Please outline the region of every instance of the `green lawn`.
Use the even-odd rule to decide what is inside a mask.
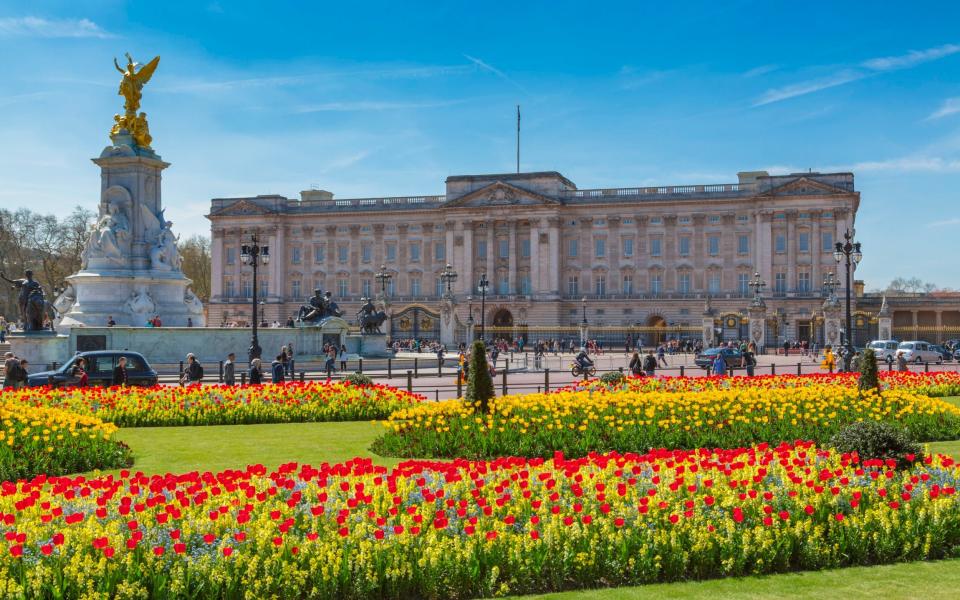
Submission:
[[[123,429],[116,435],[133,449],[135,458],[134,469],[149,474],[176,473],[207,470],[217,472],[227,469],[235,469],[260,463],[271,469],[287,461],[318,465],[324,462],[335,463],[359,456],[370,456],[379,464],[390,466],[396,465],[399,459],[380,457],[372,454],[368,448],[383,427],[369,422],[335,422],[331,423],[306,423],[193,427],[131,428]]]
[[[249,464],[260,463],[270,468],[291,461],[317,465],[323,462],[341,462],[357,456],[369,456],[378,464],[393,467],[399,460],[371,454],[369,447],[380,432],[380,426],[367,422],[320,423],[124,429],[117,435],[134,449],[135,469],[149,474],[201,470],[219,471],[230,468],[242,468]],[[691,582],[531,596],[526,596],[523,600],[638,600],[672,598],[719,600],[727,598],[813,598],[843,597],[847,600],[859,598],[921,598],[925,600],[956,598],[960,587],[960,559],[929,563],[917,563],[757,577]],[[930,444],[931,450],[960,459],[960,440]],[[960,396],[944,399],[960,406]]]

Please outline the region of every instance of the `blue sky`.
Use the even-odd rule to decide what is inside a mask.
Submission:
[[[156,150],[174,165],[164,173],[164,202],[178,232],[209,233],[205,215],[211,197],[276,193],[292,196],[314,184],[343,197],[442,193],[446,175],[514,170],[515,104],[523,105],[522,170],[559,170],[582,188],[733,182],[739,170],[853,170],[863,198],[857,228],[866,255],[858,274],[874,288],[897,276],[913,276],[960,289],[960,3],[929,2],[920,11],[900,2],[705,2],[701,3],[447,2],[286,3],[282,2],[40,2],[0,3],[0,203],[48,211],[98,203],[98,171],[90,161],[105,146],[113,114],[121,109],[112,59],[129,50],[139,62],[161,54],[161,66],[143,94]]]

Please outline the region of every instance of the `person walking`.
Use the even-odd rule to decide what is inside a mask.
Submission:
[[[113,369],[112,384],[114,386],[124,386],[128,385],[128,374],[126,366],[127,360],[125,356],[120,356],[117,366]]]
[[[280,358],[283,370],[285,376],[289,371],[289,360],[288,349],[285,345],[281,347]]]
[[[6,352],[4,366],[5,376],[3,388],[6,389],[14,389],[18,380],[17,376],[17,372],[19,368],[19,361],[12,352]]]
[[[668,366],[667,362],[665,358],[665,348],[663,344],[658,346],[657,353],[657,357],[658,367],[662,363],[663,366],[666,367]]]
[[[71,376],[72,382],[75,387],[87,387],[88,383],[88,375],[86,371],[86,359],[82,357],[79,357],[71,370]]]
[[[230,386],[234,386],[236,382],[235,379],[235,353],[229,353],[223,367],[223,380],[225,385]]]
[[[331,344],[327,351],[327,359],[325,365],[325,370],[326,370],[328,379],[329,379],[336,366],[335,364],[337,352],[337,348],[335,344]]]
[[[836,366],[836,359],[832,351],[832,347],[828,345],[824,350],[824,358],[821,363],[821,367],[827,371],[832,374]]]
[[[643,375],[643,366],[642,361],[638,353],[634,352],[632,356],[631,360],[628,366],[630,371],[632,375],[638,377]]]
[[[279,353],[271,364],[271,381],[275,384],[280,384],[284,383],[285,368],[283,361],[283,355]]]
[[[889,371],[893,371],[894,359],[892,355],[888,353],[886,356],[885,360],[887,364],[888,370]]]
[[[340,369],[344,373],[347,369],[348,351],[346,345],[341,345],[339,349]]]
[[[897,370],[901,372],[905,372],[909,370],[908,367],[908,363],[906,358],[904,352],[898,350],[896,359],[897,365]]]
[[[755,352],[755,345],[751,342],[747,347],[745,352],[742,355],[743,365],[746,370],[746,375],[750,377],[754,376],[756,363]]]
[[[188,353],[186,357],[187,361],[187,366],[181,379],[181,385],[200,385],[204,374],[203,369],[193,353]]]
[[[249,383],[252,385],[258,385],[262,384],[262,362],[260,358],[254,358],[251,363],[249,370]]]
[[[712,367],[713,375],[718,376],[725,376],[727,368],[726,362],[724,356],[722,352],[718,352],[713,362]]]
[[[654,376],[658,363],[657,358],[655,357],[652,349],[650,349],[643,362],[643,369],[647,376],[652,377]]]

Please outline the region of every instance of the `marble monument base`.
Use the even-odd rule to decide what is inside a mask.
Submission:
[[[387,335],[382,334],[350,334],[346,336],[347,340],[346,345],[349,353],[357,354],[365,358],[389,358],[393,356],[393,352],[386,347]]]
[[[89,327],[106,326],[111,316],[118,326],[144,327],[149,319],[159,314],[163,326],[186,327],[191,320],[194,327],[202,327],[204,323],[202,304],[187,290],[191,282],[180,271],[162,271],[147,269],[127,270],[87,269],[65,278],[75,292],[75,300],[57,324],[57,330],[66,333],[74,327]]]

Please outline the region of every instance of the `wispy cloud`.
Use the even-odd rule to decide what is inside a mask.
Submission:
[[[927,120],[933,120],[938,119],[955,114],[960,113],[960,97],[946,98],[941,106],[927,117]]]
[[[515,87],[525,94],[528,94],[527,90],[522,86],[502,71],[490,64],[478,58],[464,54],[464,57],[482,70],[492,73]]]
[[[30,93],[18,94],[4,97],[0,95],[0,107],[3,107],[24,102],[26,102],[51,95],[51,92],[34,92]]]
[[[927,223],[927,227],[935,228],[940,227],[956,226],[960,226],[960,218],[950,218],[948,219],[940,220]]]
[[[661,70],[639,71],[630,65],[625,65],[619,70],[620,86],[625,90],[636,89],[656,82],[663,79],[674,72],[673,71]]]
[[[246,88],[269,87],[293,85],[302,83],[308,79],[303,76],[269,76],[265,77],[254,77],[215,81],[192,80],[176,81],[166,85],[158,87],[158,91],[173,92],[222,92]]]
[[[54,38],[110,38],[115,36],[108,32],[92,21],[87,19],[70,19],[54,20],[31,16],[25,17],[14,17],[0,18],[0,37],[31,37]]]
[[[915,50],[899,56],[880,57],[866,60],[853,68],[845,68],[825,77],[801,82],[767,90],[753,103],[754,107],[761,106],[839,86],[890,71],[912,68],[921,64],[943,58],[960,52],[960,45],[946,44],[941,46],[920,51]]]
[[[774,71],[780,69],[779,65],[774,65],[763,65],[755,67],[743,73],[742,72],[742,77],[747,78],[757,77]]]
[[[847,166],[844,170],[849,170],[855,172],[880,171],[949,173],[960,172],[960,159],[946,157],[919,155],[914,155],[885,160],[860,162]]]
[[[354,101],[330,102],[296,107],[292,112],[299,113],[375,111],[406,110],[444,107],[460,103],[462,100],[409,102],[375,101],[367,100],[358,100]]]

